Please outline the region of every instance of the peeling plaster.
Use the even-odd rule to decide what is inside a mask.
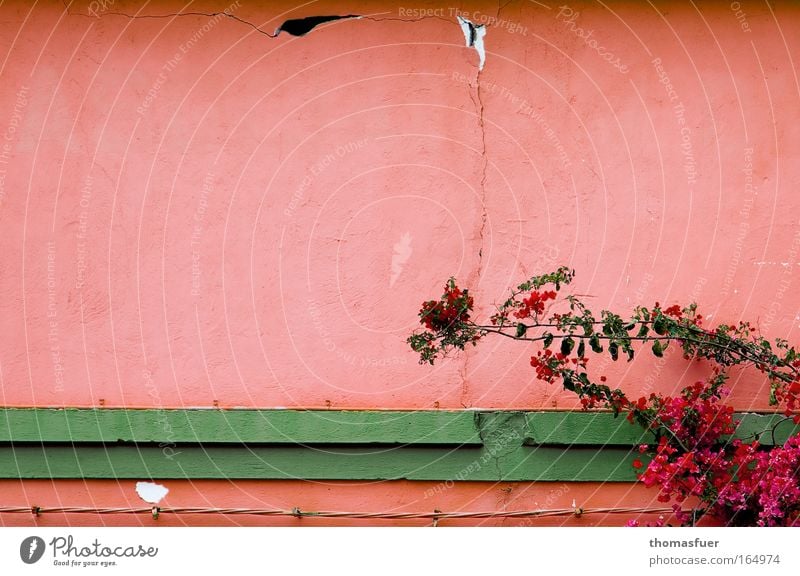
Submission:
[[[157,504],[166,496],[169,491],[169,489],[162,485],[150,482],[137,482],[136,487],[136,492],[141,499],[151,504]]]
[[[487,455],[494,464],[498,480],[502,480],[503,476],[500,459],[517,451],[521,446],[530,444],[533,440],[530,435],[525,414],[521,412],[477,412],[475,416],[475,425],[482,441]]]
[[[486,36],[486,24],[476,26],[469,20],[457,15],[457,19],[464,35],[467,47],[474,47],[479,56],[479,70],[483,69],[485,62],[485,51],[483,38]]]
[[[304,18],[287,20],[280,26],[276,30],[274,36],[276,36],[282,31],[295,36],[303,36],[321,24],[328,22],[345,19],[360,19],[360,15],[334,15],[330,16],[313,16]]]

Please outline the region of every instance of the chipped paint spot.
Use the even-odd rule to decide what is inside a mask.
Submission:
[[[139,497],[146,502],[153,504],[157,504],[166,496],[169,491],[169,489],[162,485],[150,482],[137,482],[136,487],[136,491]]]
[[[485,62],[485,50],[483,38],[486,36],[486,24],[476,26],[469,20],[457,15],[458,22],[464,34],[467,47],[474,47],[479,55],[479,70],[483,69]]]
[[[303,36],[318,26],[328,22],[345,19],[359,19],[360,15],[331,15],[327,16],[314,16],[303,18],[287,20],[275,30],[274,36],[278,36],[282,31],[294,36]]]

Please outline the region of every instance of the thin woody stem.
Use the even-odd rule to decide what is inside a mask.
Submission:
[[[768,374],[789,383],[795,379],[789,374],[783,373],[770,369],[771,361],[749,354],[754,351],[750,346],[743,344],[732,338],[725,337],[725,342],[720,342],[720,335],[702,331],[701,333],[709,339],[700,339],[687,335],[663,335],[647,336],[611,335],[595,333],[590,336],[566,332],[561,334],[545,335],[532,337],[522,336],[505,332],[505,330],[515,329],[517,325],[499,326],[488,326],[469,323],[471,327],[487,333],[495,333],[515,340],[532,342],[541,341],[548,337],[559,338],[569,337],[580,338],[588,338],[595,337],[602,340],[623,340],[647,342],[652,341],[686,341],[701,345],[708,345],[727,352],[742,359],[767,370]],[[560,329],[564,327],[556,324],[534,324],[525,326],[529,328],[555,327]],[[796,375],[798,371],[791,365],[780,363],[778,368],[788,368],[791,373]]]

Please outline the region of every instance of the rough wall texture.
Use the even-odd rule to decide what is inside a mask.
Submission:
[[[450,274],[473,288],[480,303],[496,302],[520,279],[565,263],[578,271],[576,291],[598,308],[697,300],[711,321],[751,319],[769,336],[797,339],[798,307],[800,140],[800,85],[797,74],[799,7],[792,2],[724,4],[701,8],[676,2],[552,3],[422,3],[401,7],[389,2],[273,2],[105,2],[4,3],[0,10],[0,399],[5,406],[444,408],[567,408],[575,405],[568,395],[533,381],[526,349],[495,341],[432,368],[419,366],[405,344],[422,298],[437,295]],[[697,377],[694,368],[668,359],[604,366],[609,379],[622,380],[630,390],[674,389]],[[733,382],[738,409],[766,408],[764,383],[748,374]],[[322,24],[303,37],[274,32],[286,19],[333,14],[363,16]],[[456,15],[487,24],[485,67],[479,71],[479,51],[466,47]]]

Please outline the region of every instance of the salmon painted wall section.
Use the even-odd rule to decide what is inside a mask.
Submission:
[[[422,368],[404,343],[423,297],[436,296],[450,274],[474,288],[485,313],[518,280],[564,263],[578,269],[577,289],[596,308],[696,299],[712,320],[752,319],[769,336],[796,339],[799,211],[800,89],[796,69],[800,7],[790,2],[742,4],[741,15],[726,5],[699,10],[676,3],[549,6],[513,1],[498,14],[485,3],[397,5],[373,2],[256,5],[248,2],[104,2],[5,3],[2,8],[0,255],[0,352],[3,405],[164,406],[391,408],[545,408],[572,406],[570,397],[532,382],[527,350],[504,342],[488,342],[458,359]],[[608,375],[633,387],[676,387],[693,377],[679,361],[660,366],[644,360],[607,367]],[[288,19],[323,14],[361,14],[365,17],[330,22],[301,37],[268,35]],[[486,66],[479,74],[477,51],[466,47],[455,15],[488,22]],[[743,408],[764,405],[760,380],[737,381],[737,403]]]
[[[171,490],[160,505],[174,507],[210,507],[289,511],[301,504],[305,510],[342,511],[368,513],[379,511],[389,514],[414,513],[430,514],[434,510],[467,512],[499,510],[570,509],[575,496],[585,508],[615,508],[622,502],[651,503],[661,509],[665,504],[655,502],[655,494],[641,485],[589,483],[578,486],[565,483],[519,483],[507,482],[495,484],[467,483],[444,489],[441,483],[417,482],[346,483],[342,482],[313,483],[240,481],[235,484],[204,481],[178,481],[165,483]],[[85,507],[110,508],[117,507],[145,509],[135,514],[105,514],[97,516],[81,513],[44,512],[40,516],[24,513],[0,515],[0,525],[29,526],[58,526],[87,524],[117,526],[256,526],[267,524],[278,526],[344,526],[385,525],[430,526],[432,519],[365,519],[295,518],[290,515],[266,517],[249,514],[176,514],[164,512],[156,520],[136,494],[134,481],[87,481],[78,480],[54,482],[43,480],[21,482],[0,480],[0,494],[15,503],[33,499],[39,507]],[[447,519],[438,521],[440,526],[574,526],[623,525],[630,514],[600,512],[578,516],[571,514],[539,518],[509,518]],[[657,514],[638,515],[642,522],[656,520]]]
[[[768,336],[798,340],[800,240],[800,155],[799,6],[791,2],[738,2],[699,7],[673,2],[514,2],[399,5],[387,2],[140,2],[4,2],[0,8],[0,400],[3,406],[403,409],[568,409],[576,405],[570,396],[533,380],[526,349],[498,339],[431,367],[419,365],[405,343],[423,298],[436,297],[451,274],[473,290],[484,314],[520,280],[563,264],[577,269],[576,289],[595,309],[697,300],[710,323],[750,319]],[[630,484],[465,483],[434,498],[425,498],[428,482],[339,483],[172,481],[168,504],[356,510],[486,510],[536,507],[650,505],[656,494]],[[1,481],[0,493],[6,503],[47,506],[138,505],[131,481]],[[704,372],[668,354],[665,359],[601,364],[599,369],[632,393],[679,388]],[[11,515],[0,516],[0,523],[149,523],[134,516]],[[748,372],[733,381],[737,410],[767,408],[765,383]],[[274,32],[287,19],[333,14],[361,16],[327,23],[300,37]],[[479,71],[479,52],[465,46],[457,15],[487,26],[485,67]],[[264,523],[259,517],[164,517],[162,523]],[[624,519],[606,516],[546,522],[622,524]]]

